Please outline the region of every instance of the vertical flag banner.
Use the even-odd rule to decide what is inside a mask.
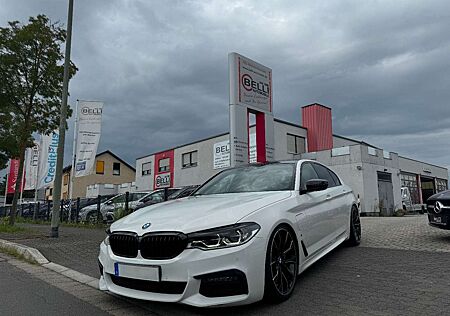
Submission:
[[[39,155],[39,151],[40,147],[38,143],[35,143],[35,146],[26,150],[25,161],[25,187],[24,185],[25,190],[32,190],[36,189],[38,173]]]
[[[93,168],[101,133],[101,126],[103,102],[91,101],[79,101],[77,117],[77,134],[76,149],[75,172],[75,177],[84,176],[90,174]]]
[[[59,137],[58,131],[54,131],[49,135],[42,135],[40,148],[41,148],[39,163],[39,167],[38,188],[45,187],[53,183],[55,176],[56,168],[57,152]]]
[[[13,193],[15,192],[15,188],[18,177],[19,165],[19,159],[10,159],[10,166],[8,178],[7,187],[7,194]],[[22,190],[23,188],[23,182],[22,184]]]

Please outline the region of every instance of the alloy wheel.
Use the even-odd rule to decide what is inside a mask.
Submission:
[[[294,287],[296,279],[298,267],[298,259],[297,248],[295,244],[295,240],[290,231],[284,228],[279,228],[275,233],[272,239],[272,242],[270,246],[269,265],[273,284],[275,288],[280,295],[289,295]]]
[[[353,230],[355,237],[356,240],[359,241],[361,240],[361,223],[358,209],[354,208],[353,207],[352,216],[352,224]]]

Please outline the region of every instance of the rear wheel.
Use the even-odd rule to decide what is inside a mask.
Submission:
[[[291,295],[295,286],[298,269],[299,260],[297,242],[295,235],[289,227],[284,225],[277,227],[270,237],[266,256],[265,277],[265,289],[264,298],[269,301],[276,303],[281,302],[289,298]]]
[[[350,246],[357,246],[360,244],[361,238],[361,225],[359,211],[354,205],[352,208],[351,214],[350,227],[350,237],[347,243]]]

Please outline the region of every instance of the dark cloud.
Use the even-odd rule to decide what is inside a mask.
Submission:
[[[450,167],[450,104],[450,58],[450,35],[450,3],[446,1],[411,2],[407,1],[289,1],[285,2],[261,1],[99,1],[75,0],[75,10],[72,58],[80,70],[70,84],[71,104],[77,99],[105,100],[103,132],[100,149],[111,149],[131,163],[139,156],[225,131],[228,127],[228,96],[227,53],[236,51],[273,68],[275,117],[300,123],[300,106],[318,101],[333,108],[334,133],[360,138],[370,143],[404,155]],[[25,21],[28,16],[45,13],[53,20],[66,21],[67,1],[0,0],[0,26],[11,20]],[[70,161],[72,130],[68,131],[65,162]]]

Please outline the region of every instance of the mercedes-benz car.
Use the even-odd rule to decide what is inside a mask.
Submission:
[[[264,299],[278,303],[289,298],[294,290],[297,275],[319,259],[345,241],[351,245],[358,245],[361,238],[361,225],[355,197],[351,189],[332,171],[322,164],[313,161],[302,160],[250,165],[227,169],[214,176],[188,197],[165,202],[141,209],[113,223],[107,231],[107,236],[100,246],[99,260],[100,276],[99,288],[127,297],[164,302],[177,302],[200,307],[247,304]]]
[[[427,208],[429,225],[439,228],[444,229],[450,229],[450,189],[433,195],[426,200]]]

